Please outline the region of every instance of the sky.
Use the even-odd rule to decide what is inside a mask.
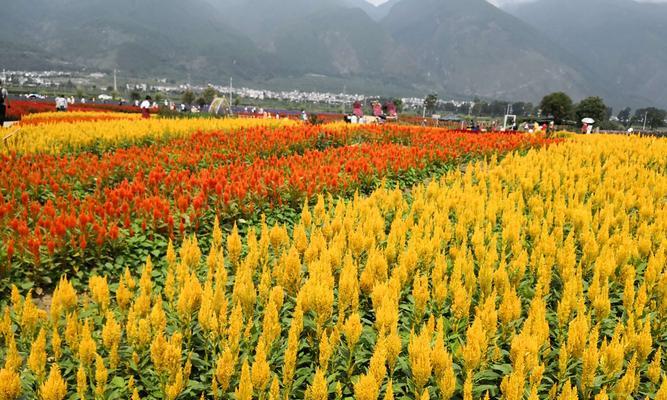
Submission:
[[[487,0],[493,4],[498,5],[502,5],[521,2],[529,1],[531,0]],[[366,0],[373,4],[378,5],[383,3],[388,0]],[[638,1],[651,2],[667,2],[667,0],[640,0]]]

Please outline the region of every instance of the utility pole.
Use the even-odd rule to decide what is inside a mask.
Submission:
[[[343,89],[342,106],[342,114],[345,114],[345,100],[346,90],[346,86],[345,84]]]
[[[648,112],[645,112],[644,120],[643,125],[643,129],[645,132],[646,128],[647,120],[647,116]]]
[[[233,77],[230,77],[229,92],[229,93],[230,113],[234,113],[232,112],[233,98]]]
[[[116,93],[118,92],[117,87],[117,71],[118,70],[114,69],[113,84],[115,94]]]

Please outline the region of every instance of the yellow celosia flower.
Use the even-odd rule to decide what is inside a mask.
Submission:
[[[521,302],[519,298],[514,289],[508,286],[506,287],[502,297],[502,301],[500,305],[498,310],[500,318],[502,323],[506,325],[515,320],[519,318],[521,314]]]
[[[414,309],[415,321],[419,322],[422,318],[426,310],[427,304],[430,298],[430,294],[428,280],[426,276],[417,275],[414,281],[412,294],[415,302]]]
[[[266,359],[266,351],[265,349],[266,345],[263,338],[260,337],[255,350],[255,357],[252,365],[251,374],[252,384],[254,388],[260,392],[263,392],[269,383],[270,375],[270,367]]]
[[[384,395],[383,400],[394,400],[393,383],[394,382],[390,379],[387,385],[387,388],[385,392],[385,397]]]
[[[472,372],[468,372],[463,386],[463,399],[466,400],[472,400],[473,398],[473,387]]]
[[[227,238],[227,254],[232,265],[236,267],[238,265],[242,249],[241,239],[239,235],[238,228],[235,223],[232,232]]]
[[[125,310],[129,307],[131,300],[132,296],[132,292],[127,288],[124,277],[121,277],[116,292],[116,299],[117,303],[121,310]]]
[[[667,377],[663,377],[663,381],[659,389],[656,394],[655,399],[656,400],[667,400]]]
[[[110,301],[110,293],[106,277],[102,278],[102,277],[95,276],[90,279],[89,284],[91,295],[92,300],[97,304],[101,311],[106,311],[109,305]]]
[[[654,353],[653,359],[648,368],[647,375],[651,381],[653,383],[657,385],[660,379],[662,371],[662,348],[659,348],[655,354]]]
[[[570,381],[568,381],[563,387],[563,388],[559,397],[559,399],[566,400],[578,400],[578,395],[577,391],[576,386],[574,387],[572,386]]]
[[[49,375],[47,379],[40,387],[39,393],[40,395],[40,400],[63,400],[67,393],[67,386],[61,375],[59,368],[55,364],[51,368]]]
[[[396,328],[394,328],[389,335],[385,339],[387,347],[387,359],[389,366],[390,370],[393,374],[399,355],[401,354],[403,345],[400,337]]]
[[[235,391],[235,395],[237,400],[252,400],[253,392],[253,386],[250,371],[247,360],[244,360],[241,371],[241,374],[239,384]]]
[[[216,368],[214,373],[216,382],[219,384],[220,388],[225,393],[229,387],[230,381],[234,373],[236,365],[236,361],[232,351],[226,348],[218,359],[216,363]]]
[[[346,339],[349,348],[354,349],[361,335],[362,329],[361,319],[358,313],[355,312],[350,315],[345,322],[342,329]]]
[[[10,335],[6,340],[7,350],[5,357],[5,362],[4,369],[14,372],[18,371],[23,364],[23,359],[18,351],[16,341],[14,335]]]
[[[625,374],[618,380],[612,392],[619,398],[628,398],[635,392],[636,388],[639,383],[637,379],[636,373],[637,363],[637,356],[636,353],[628,364]]]
[[[379,385],[372,374],[367,374],[361,376],[359,380],[354,386],[354,394],[356,400],[377,400],[379,393]]]
[[[269,400],[279,400],[280,398],[280,386],[278,378],[274,375],[271,386],[269,392]]]
[[[320,368],[318,368],[315,373],[312,383],[306,391],[305,398],[308,400],[328,400],[328,386],[324,374]]]
[[[2,368],[0,370],[0,397],[6,400],[17,400],[21,392],[21,383],[19,375],[11,370]]]
[[[597,394],[594,398],[594,400],[609,400],[609,397],[607,393],[606,388],[603,388],[601,392]]]
[[[84,367],[80,365],[77,371],[76,377],[77,387],[77,393],[79,396],[79,398],[84,399],[87,391],[88,386],[86,373]]]
[[[422,331],[419,335],[411,334],[410,341],[408,348],[411,370],[412,377],[419,392],[423,388],[430,378],[432,373],[431,354],[431,344],[430,346],[431,338],[426,329],[422,329]]]
[[[34,342],[32,343],[30,353],[27,362],[29,368],[35,375],[40,382],[43,379],[45,374],[47,354],[46,353],[46,331],[42,328]]]
[[[99,397],[104,397],[104,393],[105,393],[108,376],[108,371],[104,363],[104,359],[97,354],[95,366],[95,380],[96,384],[95,389],[95,394]]]
[[[71,283],[68,281],[66,276],[62,276],[53,294],[50,311],[51,317],[54,322],[59,319],[63,312],[69,311],[77,305],[78,298],[75,290]]]
[[[85,367],[90,366],[95,358],[97,350],[95,341],[92,337],[92,334],[90,324],[88,320],[82,326],[78,348],[78,359]]]

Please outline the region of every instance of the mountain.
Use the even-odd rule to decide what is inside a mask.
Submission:
[[[539,0],[534,2],[518,4],[511,7],[505,7],[507,11],[530,24],[579,58],[582,64],[594,70],[618,92],[629,96],[629,105],[642,106],[653,103],[667,108],[667,24],[667,4],[642,2],[630,0]]]
[[[419,96],[436,91],[443,97],[458,97],[537,101],[546,93],[563,90],[577,99],[598,94],[614,105],[666,101],[667,63],[664,5],[637,5],[630,0],[544,0],[512,9],[513,16],[483,0],[390,0],[377,8],[363,0],[239,0],[1,0],[4,18],[0,28],[0,68],[34,69],[57,68],[119,69],[125,76],[184,78],[190,75],[194,81],[224,82],[232,75],[237,84],[271,88],[340,91],[345,87],[351,92]],[[587,8],[580,13],[596,17],[577,20],[577,6],[585,3]],[[633,16],[631,22],[624,21],[623,15]],[[632,25],[640,19],[645,26]]]
[[[20,2],[4,2],[3,10],[9,21],[0,27],[0,37],[11,43],[24,43],[41,51],[72,63],[102,69],[119,68],[128,74],[145,75],[168,75],[184,77],[190,71],[203,75],[215,74],[222,69],[242,78],[251,79],[261,73],[268,58],[255,48],[251,40],[237,33],[220,18],[212,7],[202,0],[190,0],[186,2],[174,0],[116,0],[112,2],[104,0],[25,0]]]
[[[496,98],[537,100],[546,93],[563,90],[578,98],[605,90],[592,71],[580,68],[576,59],[532,27],[483,0],[403,0],[393,6],[389,14],[381,23],[391,32],[394,39],[411,54],[413,71],[427,87],[438,87],[448,93]]]
[[[325,77],[344,77],[357,76],[362,77],[374,74],[383,67],[382,60],[387,59],[394,46],[390,35],[364,11],[376,8],[363,0],[283,0],[278,8],[275,0],[208,0],[211,5],[220,11],[225,21],[238,31],[250,37],[259,48],[275,58],[273,66],[275,74],[297,78],[307,75],[321,75]]]

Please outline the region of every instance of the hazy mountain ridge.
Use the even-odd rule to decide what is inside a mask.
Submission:
[[[0,50],[12,59],[0,60],[0,68],[16,65],[26,69],[62,65],[83,66],[106,70],[118,68],[128,74],[184,78],[189,74],[193,79],[225,82],[232,75],[238,83],[318,90],[340,90],[345,85],[359,91],[412,95],[436,91],[443,97],[458,96],[535,101],[550,91],[563,90],[578,98],[590,95],[602,95],[614,104],[648,101],[636,99],[642,96],[667,105],[667,95],[655,88],[667,81],[667,59],[661,27],[667,24],[667,15],[661,23],[660,14],[667,6],[658,4],[649,15],[642,15],[652,26],[641,30],[641,40],[652,44],[655,52],[641,64],[623,61],[634,56],[610,58],[605,51],[581,54],[582,37],[604,30],[604,21],[584,25],[592,32],[562,29],[565,24],[530,16],[548,5],[566,16],[569,7],[584,1],[588,4],[613,4],[621,14],[636,11],[630,0],[541,0],[508,9],[515,17],[481,0],[391,0],[378,8],[361,0],[201,0],[178,1],[174,0],[24,0],[19,2],[0,0],[4,3],[5,23],[0,26]],[[635,36],[617,36],[619,41],[632,41]],[[625,26],[622,19],[613,24]],[[631,92],[628,87],[640,88]]]
[[[584,66],[594,70],[619,93],[635,99],[634,103],[638,105],[651,103],[667,107],[667,13],[667,4],[639,2],[628,0],[539,0],[534,2],[517,4],[505,7],[507,11],[535,27],[561,46],[566,48],[576,56]]]

